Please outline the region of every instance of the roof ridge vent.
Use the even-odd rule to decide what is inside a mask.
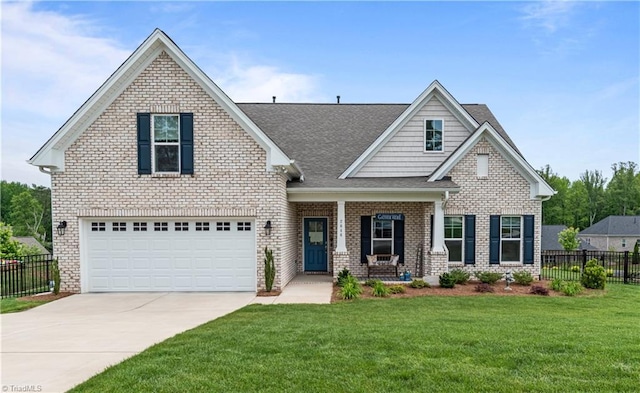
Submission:
[[[339,95],[336,96],[337,102],[337,104],[340,104],[340,100],[341,96]]]
[[[276,96],[272,96],[272,103],[276,103]]]

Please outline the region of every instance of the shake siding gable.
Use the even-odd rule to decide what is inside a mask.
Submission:
[[[360,169],[354,177],[392,177],[425,176],[430,174],[459,146],[469,137],[470,133],[460,121],[445,107],[437,97],[433,97]],[[424,119],[443,119],[443,128],[444,152],[424,152],[425,139],[424,132]]]

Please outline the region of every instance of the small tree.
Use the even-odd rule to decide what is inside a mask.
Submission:
[[[580,230],[576,228],[570,227],[558,233],[558,241],[565,251],[573,251],[578,249],[580,242],[577,236],[579,231]]]
[[[276,272],[273,255],[273,251],[268,249],[268,247],[265,247],[264,270],[265,268],[265,288],[268,293],[272,290]]]
[[[0,258],[5,259],[16,259],[24,255],[24,247],[18,241],[12,240],[13,232],[11,227],[0,221]]]

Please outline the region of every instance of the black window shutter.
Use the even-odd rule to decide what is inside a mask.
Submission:
[[[180,113],[180,140],[181,174],[194,174],[193,144],[193,113]]]
[[[430,243],[429,248],[432,249],[433,247],[433,243],[434,235],[433,237],[434,229],[434,215],[430,215]]]
[[[500,215],[490,215],[490,251],[489,264],[499,264],[500,260]]]
[[[138,174],[151,174],[151,130],[150,113],[137,113],[137,131],[138,153]]]
[[[534,215],[526,215],[523,217],[524,221],[524,226],[523,230],[524,238],[524,264],[534,264]]]
[[[367,257],[365,257],[371,253],[371,240],[372,242],[371,235],[372,237],[371,228],[371,216],[361,216],[361,263],[367,263]]]
[[[475,264],[475,215],[465,215],[464,218],[464,264]]]
[[[400,220],[393,220],[394,232],[394,242],[393,240],[394,248],[394,254],[399,255],[399,263],[404,264],[404,221]]]

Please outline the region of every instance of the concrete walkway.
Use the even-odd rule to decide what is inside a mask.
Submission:
[[[256,297],[251,303],[264,304],[299,304],[303,303],[308,304],[327,304],[331,302],[331,298],[333,287],[333,281],[332,276],[326,275],[311,275],[299,274],[286,286],[279,296],[267,297]]]

